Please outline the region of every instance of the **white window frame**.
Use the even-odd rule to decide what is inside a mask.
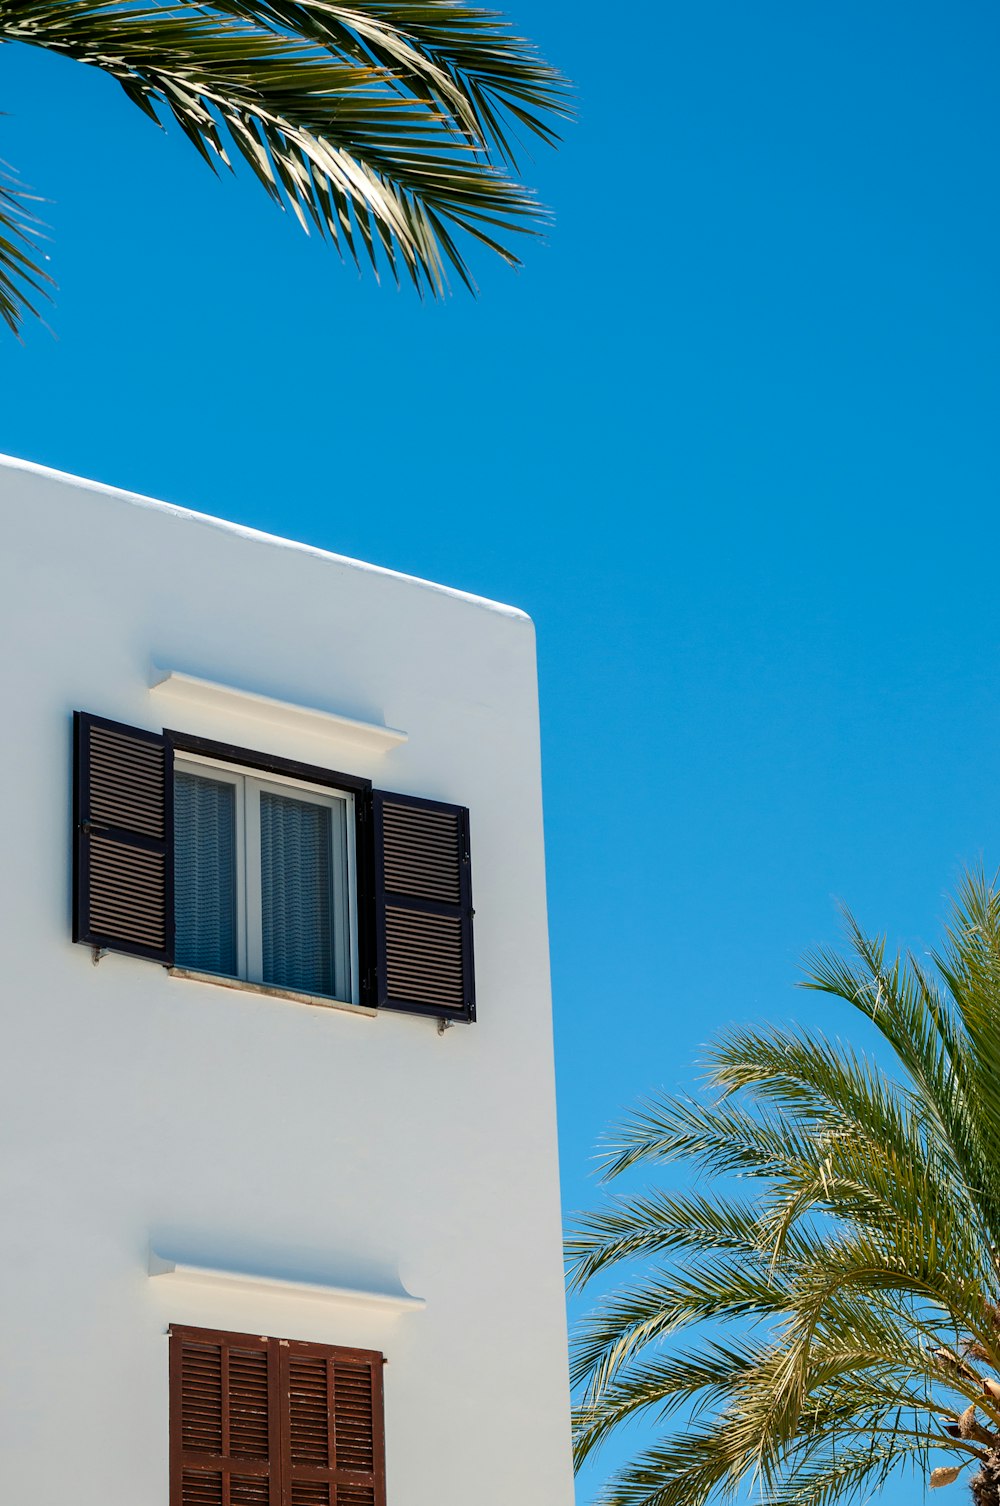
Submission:
[[[175,756],[174,772],[215,779],[236,787],[236,846],[237,978],[248,983],[285,989],[285,985],[266,982],[263,976],[260,840],[260,797],[263,792],[285,793],[332,810],[334,817],[334,849],[338,847],[336,827],[338,815],[343,824],[342,849],[346,862],[339,861],[335,849],[332,878],[335,978],[345,980],[345,997],[339,991],[327,996],[336,1002],[358,1005],[360,988],[358,954],[357,880],[354,795],[350,792],[188,752]]]

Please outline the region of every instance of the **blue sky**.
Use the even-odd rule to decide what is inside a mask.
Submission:
[[[853,1021],[792,991],[800,952],[837,934],[835,896],[908,945],[934,940],[948,890],[966,860],[998,864],[998,383],[997,8],[985,3],[672,3],[623,14],[560,0],[518,0],[514,18],[576,82],[581,112],[558,156],[540,152],[529,174],[558,214],[548,244],[529,246],[521,275],[476,259],[483,295],[433,305],[359,279],[244,180],[216,182],[178,133],[160,134],[100,75],[17,46],[0,48],[0,154],[48,198],[57,339],[30,328],[25,348],[0,343],[0,449],[521,605],[538,623],[564,1197],[570,1210],[594,1199],[590,1160],[599,1132],[645,1089],[691,1085],[698,1045],[729,1020],[797,1017],[855,1033]]]

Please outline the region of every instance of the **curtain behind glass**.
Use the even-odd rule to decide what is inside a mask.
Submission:
[[[175,957],[178,965],[204,971],[235,975],[238,969],[236,894],[236,787],[232,784],[179,772],[174,783],[175,826],[175,902],[176,920]]]
[[[332,852],[331,813],[330,808],[261,790],[260,798],[263,982],[306,992],[332,995],[335,991],[332,910]]]

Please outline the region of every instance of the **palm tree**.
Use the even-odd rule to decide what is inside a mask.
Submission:
[[[1000,924],[1000,893],[980,873],[966,876],[955,898],[942,950],[926,965],[911,955],[887,959],[884,939],[871,938],[847,915],[849,952],[810,955],[804,986],[848,1002],[875,1026],[878,1059],[803,1029],[732,1028],[710,1048],[707,1092],[696,1098],[658,1098],[645,1102],[623,1127],[605,1161],[608,1178],[644,1163],[674,1163],[712,1179],[610,1200],[581,1221],[569,1244],[572,1279],[577,1288],[608,1272],[614,1283],[576,1339],[576,1378],[582,1389],[575,1439],[579,1463],[631,1417],[656,1418],[656,1440],[614,1474],[599,1499],[614,1506],[692,1506],[752,1489],[773,1506],[826,1506],[837,1499],[870,1498],[892,1473],[909,1465],[937,1486],[968,1477],[977,1506],[1000,1506]]]
[[[403,269],[417,286],[441,294],[449,265],[471,289],[471,274],[454,231],[465,232],[516,266],[509,235],[539,229],[546,216],[532,193],[514,179],[516,131],[555,143],[554,120],[568,111],[565,82],[495,13],[448,0],[210,0],[0,0],[0,41],[42,46],[106,71],[154,123],[175,122],[211,167],[243,160],[271,197],[355,259],[365,255],[376,272],[381,258],[396,278]],[[0,180],[0,314],[15,334],[50,279],[37,263],[37,226],[25,188],[7,171]]]

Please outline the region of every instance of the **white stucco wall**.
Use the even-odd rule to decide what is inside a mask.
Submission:
[[[385,1351],[388,1506],[567,1506],[571,1489],[533,627],[521,613],[11,460],[0,462],[5,777],[0,782],[2,969],[0,1292],[2,1296],[0,1500],[44,1506],[167,1506],[167,1326],[172,1321]],[[370,777],[379,786],[470,806],[479,1022],[438,1033],[434,1021],[390,1013],[371,1019],[171,977],[158,965],[113,954],[94,967],[89,949],[70,942],[71,713],[77,708],[153,730],[166,726]],[[334,742],[208,711],[165,711],[148,689],[151,664],[406,730],[409,742],[387,754],[349,755]],[[354,1286],[401,1287],[428,1300],[418,1313],[151,1279],[146,1270],[150,1244],[199,1262]]]

